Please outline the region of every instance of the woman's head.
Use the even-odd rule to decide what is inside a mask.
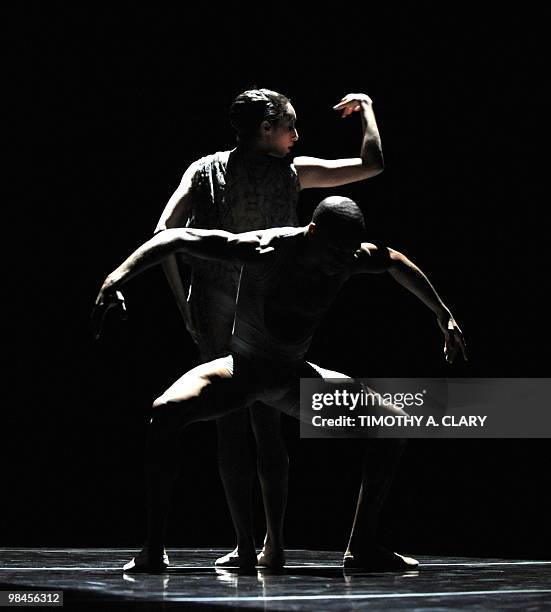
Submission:
[[[246,144],[257,143],[265,152],[284,157],[289,151],[291,146],[298,138],[295,127],[296,115],[289,99],[280,93],[267,89],[252,89],[239,94],[230,107],[230,122],[237,134],[238,142]]]

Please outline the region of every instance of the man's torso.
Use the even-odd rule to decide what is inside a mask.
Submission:
[[[274,248],[257,261],[244,266],[241,275],[231,349],[245,355],[289,361],[302,359],[311,343],[315,331],[345,280],[347,275],[326,276],[319,271],[303,267],[300,263],[300,245],[306,239],[302,228],[279,228],[262,233],[265,246]]]

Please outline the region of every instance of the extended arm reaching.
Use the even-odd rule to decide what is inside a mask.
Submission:
[[[425,274],[403,254],[389,248],[390,262],[388,270],[395,280],[415,295],[436,314],[438,324],[445,337],[444,353],[447,362],[453,363],[459,350],[461,350],[464,359],[467,360],[465,341],[462,332],[451,313],[434,288]]]
[[[444,350],[446,361],[453,363],[460,349],[464,359],[467,360],[465,341],[462,332],[448,308],[444,303],[427,277],[418,266],[401,253],[391,248],[379,248],[370,243],[363,243],[360,250],[355,253],[356,263],[354,273],[360,273],[365,272],[378,273],[387,271],[399,283],[415,295],[429,308],[435,313],[439,327],[444,335],[445,341]]]
[[[109,309],[115,306],[124,307],[124,299],[118,288],[128,280],[177,252],[182,252],[199,258],[223,261],[232,261],[242,263],[263,252],[260,245],[260,233],[233,234],[219,230],[181,229],[168,229],[159,233],[136,249],[131,255],[106,278],[95,301],[95,307],[92,315],[96,339],[100,335],[104,316]]]

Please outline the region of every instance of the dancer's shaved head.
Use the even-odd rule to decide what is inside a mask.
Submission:
[[[365,232],[365,218],[360,208],[354,201],[349,198],[340,196],[330,196],[321,201],[314,211],[312,221],[318,229],[333,236],[350,237],[363,237]]]

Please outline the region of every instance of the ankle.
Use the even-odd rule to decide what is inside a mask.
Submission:
[[[373,536],[365,536],[365,535],[361,538],[355,538],[350,540],[347,547],[345,554],[347,555],[362,554],[366,552],[375,550],[379,548],[378,540]]]
[[[256,553],[255,546],[253,541],[248,540],[246,541],[239,541],[237,546],[235,550],[239,556],[255,555]]]
[[[164,544],[156,541],[150,541],[144,545],[143,549],[148,555],[153,557],[157,556],[159,557],[167,553]]]
[[[263,548],[267,550],[281,550],[284,548],[283,537],[275,537],[272,535],[267,535],[264,540]]]

